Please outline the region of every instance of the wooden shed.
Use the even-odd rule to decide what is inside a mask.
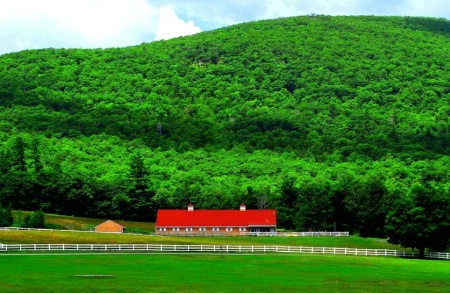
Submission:
[[[96,226],[95,229],[96,232],[109,233],[123,233],[125,229],[125,227],[111,220],[108,220]]]

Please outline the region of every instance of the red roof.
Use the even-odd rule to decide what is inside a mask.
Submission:
[[[158,227],[237,227],[276,226],[276,210],[248,210],[244,211],[236,210],[196,210],[192,211],[182,210],[158,210],[157,218],[155,226]]]

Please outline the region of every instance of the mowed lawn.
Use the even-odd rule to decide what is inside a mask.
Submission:
[[[238,255],[216,254],[212,255],[196,254],[163,255],[159,254],[103,254],[47,255],[25,254],[16,255],[6,254],[0,256],[0,292],[350,292],[444,292],[450,290],[450,267],[447,261],[436,261],[382,257],[367,257],[312,255]]]

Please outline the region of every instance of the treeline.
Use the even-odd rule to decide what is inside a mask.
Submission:
[[[394,210],[396,201],[409,197],[415,185],[430,185],[447,193],[450,186],[450,157],[446,156],[436,160],[426,160],[406,162],[394,157],[387,157],[376,162],[368,161],[342,162],[331,157],[325,162],[317,162],[313,159],[300,159],[293,153],[279,153],[266,150],[249,153],[242,148],[212,152],[201,149],[179,153],[174,150],[164,151],[126,143],[114,137],[95,136],[81,140],[69,139],[62,140],[21,134],[9,139],[1,150],[0,199],[5,205],[11,204],[14,209],[36,210],[76,216],[105,217],[154,221],[158,208],[185,208],[191,201],[197,208],[236,209],[242,201],[250,208],[277,208],[279,228],[295,230],[346,230],[365,236],[385,236],[385,219],[387,214]]]

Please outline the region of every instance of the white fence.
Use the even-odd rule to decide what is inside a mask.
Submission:
[[[87,232],[91,233],[96,231],[93,230],[69,230],[55,229],[37,228],[30,228],[12,227],[0,227],[0,231],[4,230],[5,231],[51,231],[70,232]]]
[[[284,236],[305,237],[321,237],[319,236],[326,237],[347,237],[349,236],[349,232],[241,232],[240,235],[245,236]]]
[[[179,245],[175,244],[171,245],[155,244],[16,244],[8,245],[4,244],[0,246],[0,251],[34,251],[38,252],[49,251],[98,251],[145,252],[158,252],[185,253],[189,252],[226,253],[308,253],[323,254],[346,255],[369,256],[415,257],[417,257],[417,253],[397,250],[379,249],[338,248],[326,247],[281,246],[255,245]],[[450,253],[429,253],[425,257],[437,259],[450,259]]]

